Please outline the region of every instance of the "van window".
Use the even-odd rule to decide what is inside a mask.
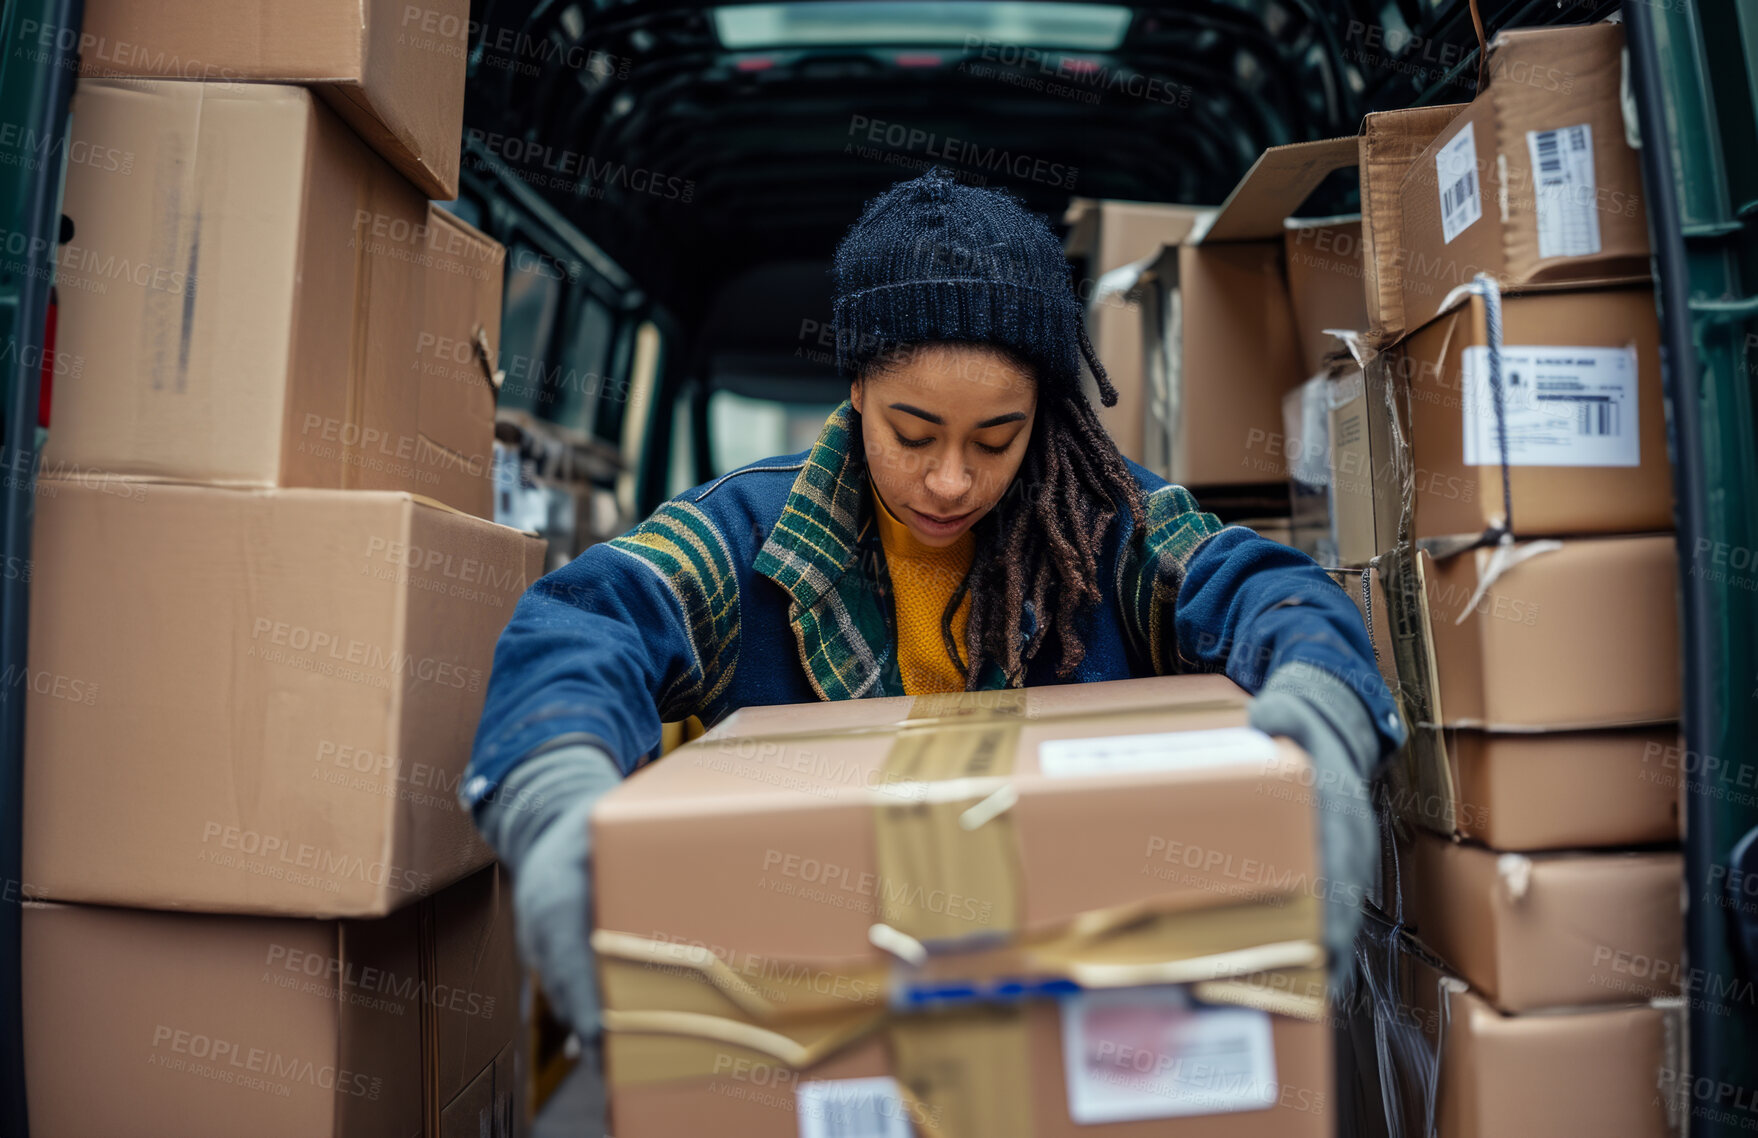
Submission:
[[[593,433],[603,399],[615,386],[606,381],[611,369],[615,322],[611,309],[590,294],[582,293],[568,332],[559,375],[549,384],[537,407],[539,415],[562,426]]]
[[[528,244],[515,244],[504,283],[501,354],[506,375],[499,397],[499,406],[536,414],[544,375],[540,362],[548,358],[549,346],[563,298],[562,282],[538,270],[543,260]]]
[[[797,403],[754,398],[722,390],[710,395],[708,410],[711,449],[717,473],[723,473],[765,458],[807,450],[817,438],[827,417],[836,409],[836,403]]]

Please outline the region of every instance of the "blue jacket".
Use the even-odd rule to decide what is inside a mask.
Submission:
[[[710,726],[742,706],[904,694],[898,674],[888,591],[853,411],[845,402],[808,452],[752,464],[681,494],[624,536],[595,546],[527,590],[500,639],[462,798],[474,809],[523,758],[558,745],[584,741],[604,748],[626,773],[656,755],[663,722],[697,715]],[[1382,754],[1403,739],[1403,728],[1354,602],[1307,555],[1201,512],[1188,492],[1131,463],[1148,509],[1140,530],[1123,513],[1099,559],[1102,597],[1081,629],[1087,654],[1069,681],[1055,679],[1053,653],[1042,651],[1023,677],[1028,686],[1219,670],[1253,693],[1278,666],[1297,660],[1320,666],[1359,694],[1381,736]],[[1029,637],[1036,616],[1028,611],[1018,635]],[[982,686],[1001,686],[1003,677],[993,669]]]

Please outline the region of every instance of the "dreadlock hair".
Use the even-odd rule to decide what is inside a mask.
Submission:
[[[971,691],[990,662],[997,663],[1010,686],[1020,682],[1027,666],[1053,638],[1061,655],[1055,675],[1066,680],[1087,654],[1077,623],[1082,614],[1099,603],[1098,556],[1107,532],[1125,512],[1139,528],[1145,511],[1139,486],[1083,391],[1040,384],[1036,421],[1017,475],[995,507],[975,527],[976,545],[969,573],[950,598],[940,621],[944,644]],[[1106,406],[1115,405],[1117,394],[1082,328],[1079,345]],[[968,593],[971,599],[964,646],[957,645],[952,618]],[[878,354],[861,378],[885,373],[908,350]],[[1000,354],[1028,373],[1033,369],[1017,352],[995,344],[972,344]],[[1018,632],[1022,626],[1032,629],[1022,645]]]

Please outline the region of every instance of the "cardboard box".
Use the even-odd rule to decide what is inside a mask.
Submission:
[[[1284,231],[1286,272],[1293,317],[1301,345],[1303,374],[1312,375],[1324,370],[1329,361],[1338,356],[1349,357],[1345,344],[1326,329],[1339,329],[1363,334],[1368,328],[1363,270],[1361,217],[1355,216],[1326,219],[1287,219]]]
[[[1678,773],[1667,769],[1668,752],[1653,748],[1674,733],[1681,705],[1674,544],[1669,534],[1646,537],[1585,539],[1516,546],[1516,554],[1533,550],[1478,596],[1479,584],[1495,553],[1482,547],[1439,562],[1426,552],[1387,557],[1377,567],[1385,587],[1402,707],[1413,732],[1389,771],[1396,816],[1437,832],[1503,840],[1514,848],[1674,840]],[[1624,732],[1601,732],[1601,728],[1643,728]]]
[[[1672,480],[1667,448],[1656,317],[1647,287],[1503,296],[1504,403],[1510,432],[1508,476],[1515,532],[1522,537],[1664,530],[1672,527]],[[1360,387],[1340,385],[1334,392],[1331,424],[1332,474],[1339,554],[1344,564],[1361,564],[1396,547],[1401,533],[1419,540],[1477,535],[1503,519],[1502,450],[1496,430],[1495,401],[1485,370],[1488,348],[1484,301],[1472,294],[1394,347],[1370,357]],[[1541,397],[1534,374],[1550,393]]]
[[[1351,373],[1359,384],[1359,370],[1350,365],[1338,365],[1335,376],[1329,371],[1319,373],[1286,394],[1283,400],[1283,450],[1289,487],[1290,509],[1291,543],[1325,566],[1338,565],[1331,486],[1330,408],[1333,387]]]
[[[1638,1006],[1550,1015],[1507,1016],[1499,1012],[1468,989],[1451,994],[1439,1078],[1438,1122],[1440,1138],[1497,1138],[1502,1135],[1582,1133],[1621,1138],[1675,1138],[1674,1104],[1681,1069],[1679,1049],[1684,1027],[1678,1006]]]
[[[296,490],[244,491],[111,480],[38,483],[29,667],[46,681],[31,685],[26,736],[26,879],[57,901],[272,915],[377,917],[487,865],[492,855],[456,801],[499,632],[542,565],[542,540],[401,494]]]
[[[791,1135],[824,1098],[937,1121],[937,1134],[1074,1136],[1102,1119],[1118,1134],[1329,1134],[1330,1053],[1321,1000],[1296,994],[1319,975],[1317,868],[1309,766],[1297,749],[1246,730],[1243,693],[1220,676],[1191,676],[995,692],[746,709],[631,778],[594,811],[595,898],[614,1130],[624,1138],[680,1134]],[[1191,1084],[1193,1057],[1173,1042],[1180,1023],[1194,1037],[1242,1049],[1238,1084],[1253,1087],[1271,1069],[1279,1089],[1265,1100]],[[1142,1081],[1116,1065],[1115,1031],[1131,1031],[1163,1079]],[[935,947],[913,967],[913,944]],[[1071,979],[1087,991],[1062,1000]]]
[[[242,1134],[296,1138],[481,1135],[512,1138],[518,1113],[513,1075],[521,977],[513,942],[509,889],[491,867],[396,915],[378,921],[329,921],[196,915],[30,902],[23,909],[24,1037],[32,1134],[44,1138],[129,1134],[149,1138],[230,1138]]]
[[[1283,222],[1331,172],[1355,164],[1358,144],[1350,137],[1267,149],[1242,179],[1199,240],[1165,248],[1141,276],[1144,343],[1150,389],[1165,393],[1164,414],[1153,414],[1145,464],[1179,483],[1196,486],[1275,482],[1285,477],[1285,465],[1272,443],[1281,437],[1281,399],[1305,377],[1283,267]]]
[[[1370,917],[1358,943],[1387,981],[1355,1008],[1348,1033],[1371,1087],[1352,1133],[1371,1135],[1435,1134],[1440,1138],[1492,1138],[1513,1134],[1589,1134],[1636,1138],[1677,1138],[1684,1017],[1676,1001],[1511,1016],[1498,1011],[1458,978],[1429,963],[1425,949],[1406,934],[1393,933]]]
[[[292,84],[311,87],[372,146],[428,197],[446,200],[457,198],[470,13],[466,0],[439,0],[418,7],[380,0],[90,0],[78,34],[82,77],[169,78]]]
[[[478,328],[494,358],[504,251],[496,242],[436,210],[303,87],[85,79],[76,94],[72,144],[98,159],[69,165],[64,207],[76,234],[59,255],[59,350],[80,367],[79,382],[62,384],[46,458],[51,472],[90,472],[229,485],[408,490],[484,517],[492,510],[493,372],[475,359]]]
[[[1386,582],[1395,645],[1406,690],[1418,701],[1418,724],[1502,731],[1544,731],[1669,723],[1678,720],[1681,705],[1676,550],[1672,535],[1590,539],[1524,545],[1530,555],[1501,574],[1478,598],[1479,585],[1495,551],[1482,547],[1439,562],[1426,551],[1388,571]]]
[[[1618,23],[1505,31],[1490,46],[1487,88],[1438,133],[1410,165],[1401,184],[1402,289],[1406,322],[1412,327],[1426,318],[1449,290],[1483,272],[1494,276],[1505,288],[1649,275],[1648,224],[1639,158],[1627,142],[1621,101],[1623,29]],[[1427,299],[1420,286],[1434,285]]]
[[[1328,449],[1330,465],[1330,511],[1339,565],[1359,567],[1369,564],[1380,552],[1396,547],[1401,507],[1391,433],[1392,411],[1386,407],[1395,357],[1382,353],[1370,356],[1365,367],[1356,372],[1342,374],[1329,389]]]
[[[1182,243],[1194,227],[1213,214],[1213,208],[1075,198],[1062,219],[1069,229],[1064,248],[1068,258],[1077,263],[1078,291],[1085,307],[1088,335],[1118,394],[1117,406],[1103,408],[1089,379],[1089,396],[1098,415],[1124,456],[1140,463],[1149,461],[1148,426],[1155,418],[1150,409],[1164,403],[1148,386],[1142,354],[1142,311],[1131,290],[1140,271],[1129,266],[1156,254],[1165,245]]]
[[[1678,852],[1504,853],[1422,832],[1413,839],[1413,856],[1404,880],[1404,904],[1424,942],[1499,1010],[1511,1012],[1582,1005],[1641,1002],[1679,996],[1683,947],[1683,856]]]
[[[1406,328],[1403,270],[1409,258],[1402,233],[1401,186],[1411,163],[1464,107],[1464,103],[1375,112],[1364,117],[1359,139],[1359,173],[1362,208],[1362,267],[1369,340],[1375,347],[1392,343]],[[1437,306],[1447,290],[1437,290],[1437,282],[1421,276],[1410,286],[1419,300],[1415,310],[1418,320]]]
[[[1502,373],[1514,531],[1523,537],[1662,531],[1672,529],[1672,488],[1659,351],[1659,331],[1650,287],[1508,296],[1503,299]],[[1408,455],[1394,455],[1393,470],[1409,478],[1410,533],[1417,539],[1480,533],[1503,517],[1502,451],[1497,433],[1496,403],[1487,373],[1487,335],[1483,299],[1473,295],[1407,337],[1389,368],[1408,407]],[[1369,401],[1369,414],[1388,414],[1387,400]]]
[[[1676,842],[1680,834],[1679,778],[1680,740],[1676,725],[1612,731],[1505,734],[1470,731],[1449,732],[1445,743],[1459,800],[1453,813],[1458,834],[1501,850],[1517,851],[1645,845]],[[1438,825],[1440,819],[1419,819]]]

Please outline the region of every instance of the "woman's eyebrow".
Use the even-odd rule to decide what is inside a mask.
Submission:
[[[944,425],[944,419],[938,415],[904,403],[895,403],[888,405],[893,409],[908,413],[935,424]]]
[[[1024,411],[1016,411],[988,419],[976,425],[976,429],[980,430],[1012,422],[1023,420],[1027,417]]]

